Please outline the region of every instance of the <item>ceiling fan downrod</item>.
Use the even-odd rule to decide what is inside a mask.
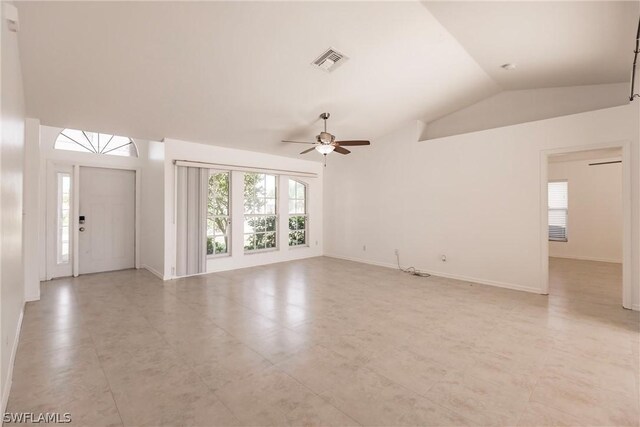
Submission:
[[[327,125],[326,121],[329,119],[330,115],[330,113],[328,113],[324,112],[326,113],[321,113],[319,117],[324,120],[324,131],[326,134],[327,130]]]

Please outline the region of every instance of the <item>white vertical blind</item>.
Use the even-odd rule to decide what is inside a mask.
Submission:
[[[208,179],[209,173],[208,169],[178,166],[176,171],[177,177],[176,191],[177,195],[176,202],[177,208],[176,231],[176,276],[184,276],[206,272],[206,223],[207,209]]]
[[[549,240],[558,241],[567,241],[568,203],[568,181],[555,181],[548,183],[548,211],[549,233]]]

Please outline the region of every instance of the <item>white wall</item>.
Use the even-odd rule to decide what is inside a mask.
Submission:
[[[164,197],[164,143],[151,141],[148,144],[147,160],[143,169],[142,189],[141,226],[142,230],[141,239],[141,266],[163,279],[164,273]]]
[[[631,142],[632,208],[632,226],[631,281],[634,287],[632,301],[635,309],[640,309],[639,192],[639,165],[640,101],[629,105],[421,142],[417,140],[423,129],[414,122],[388,136],[374,140],[371,147],[362,149],[347,157],[332,156],[325,172],[325,254],[390,266],[395,266],[394,248],[399,248],[403,263],[441,275],[541,293],[544,284],[541,239],[541,151],[550,149],[622,141]],[[447,263],[440,260],[442,253],[448,255]]]
[[[23,255],[25,260],[24,267],[24,292],[26,301],[40,300],[40,281],[38,260],[40,255],[39,238],[39,219],[40,205],[39,201],[40,171],[40,123],[38,119],[26,119],[25,135],[24,176]]]
[[[207,263],[207,271],[212,272],[260,265],[323,255],[323,168],[322,163],[254,152],[175,140],[164,140],[165,150],[165,244],[164,277],[168,279],[173,277],[176,255],[175,239],[174,206],[175,171],[174,160],[187,160],[239,166],[285,170],[292,170],[317,174],[318,178],[295,178],[306,182],[308,187],[309,233],[309,247],[287,247],[286,200],[282,195],[287,195],[288,190],[282,191],[287,182],[286,174],[281,174],[279,181],[280,202],[279,207],[279,248],[275,251],[245,254],[243,250],[243,220],[242,203],[231,202],[234,208],[232,212],[232,253],[230,257],[210,258]],[[232,177],[232,199],[236,201],[243,198],[243,181],[241,173],[234,173]]]
[[[4,412],[11,385],[12,370],[24,305],[22,242],[23,178],[25,135],[24,131],[25,113],[22,76],[18,48],[17,33],[9,31],[4,15],[5,1],[0,6],[2,10],[0,18],[1,24],[0,40],[1,44],[1,121],[0,170],[0,240],[0,328],[1,332],[0,355],[0,390],[2,394],[2,414]]]
[[[420,139],[433,139],[442,137],[523,123],[617,106],[628,103],[629,87],[627,83],[517,90],[504,91],[476,103],[472,105],[428,123]]]
[[[550,180],[567,180],[569,197],[568,222],[568,242],[549,242],[549,256],[598,261],[621,263],[623,259],[623,247],[622,236],[623,224],[622,201],[622,165],[618,163],[589,167],[589,163],[616,160],[615,159],[598,159],[549,163],[548,176]]]

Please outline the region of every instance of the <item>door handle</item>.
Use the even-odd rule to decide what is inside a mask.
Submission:
[[[84,232],[85,231],[85,227],[80,227],[79,230],[80,232]]]

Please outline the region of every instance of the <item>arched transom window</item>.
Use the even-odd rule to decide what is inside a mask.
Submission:
[[[87,152],[96,154],[113,155],[129,157],[138,157],[137,147],[131,138],[121,136],[71,129],[64,129],[58,136],[53,147],[56,149],[83,152]]]

